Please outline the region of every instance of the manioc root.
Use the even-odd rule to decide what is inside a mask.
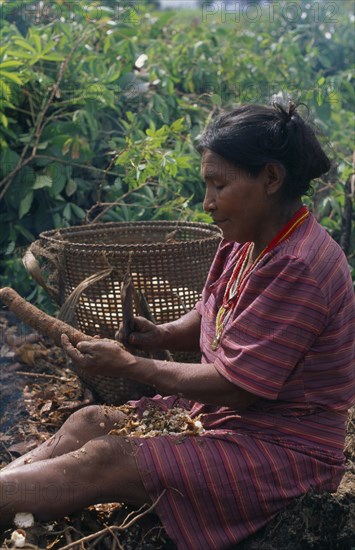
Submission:
[[[87,335],[64,322],[53,317],[43,312],[33,305],[24,299],[15,291],[8,287],[0,289],[0,299],[9,309],[13,313],[25,323],[37,331],[53,340],[57,346],[61,346],[61,335],[66,334],[75,347],[81,341],[89,341],[95,339]]]

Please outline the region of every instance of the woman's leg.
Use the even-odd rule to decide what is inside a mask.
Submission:
[[[14,468],[5,468],[0,473],[0,515],[3,522],[11,520],[17,512],[30,512],[39,520],[52,520],[75,512],[90,504],[109,502],[126,502],[130,504],[139,505],[150,501],[141,479],[134,455],[135,451],[128,438],[114,435],[105,435],[89,441],[83,446],[75,450],[50,459],[43,459]]]
[[[38,461],[56,457],[82,447],[87,441],[106,434],[114,427],[124,424],[127,416],[119,410],[112,407],[100,406],[94,406],[85,407],[77,411],[67,419],[57,433],[36,448],[15,460],[6,466],[2,471]]]

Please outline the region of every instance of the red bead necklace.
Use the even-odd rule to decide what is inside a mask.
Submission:
[[[254,242],[248,242],[243,245],[241,252],[228,282],[224,293],[223,300],[216,317],[216,325],[215,336],[211,344],[212,350],[216,350],[220,343],[222,333],[235,305],[251,274],[256,268],[265,255],[288,237],[306,220],[309,215],[309,211],[306,206],[302,206],[290,219],[280,231],[262,251],[254,261],[248,266],[254,246]]]

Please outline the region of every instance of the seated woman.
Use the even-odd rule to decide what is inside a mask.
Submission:
[[[201,364],[185,364],[138,357],[109,340],[80,343],[75,349],[63,335],[63,346],[70,358],[81,367],[102,375],[125,377],[154,387],[166,397],[143,398],[133,404],[140,415],[153,404],[165,410],[177,406],[185,408],[193,419],[200,415],[205,432],[191,436],[167,435],[148,438],[130,437],[108,434],[113,427],[124,425],[126,417],[118,408],[91,406],[74,413],[54,436],[35,450],[4,468],[0,474],[0,507],[2,518],[10,518],[17,512],[32,512],[39,521],[59,518],[94,503],[118,501],[138,505],[160,499],[155,509],[168,534],[180,549],[225,549],[256,532],[295,498],[309,491],[336,491],[344,471],[343,451],[347,410],[352,405],[354,384],[354,297],[348,265],[343,252],[302,203],[301,197],[309,190],[311,180],[328,171],[330,163],[311,128],[292,103],[287,110],[277,104],[270,106],[246,105],[221,114],[204,130],[198,148],[202,156],[202,175],[207,187],[203,206],[224,233],[200,300],[195,309],[177,321],[157,326],[138,316],[129,342],[140,349],[202,350]]]

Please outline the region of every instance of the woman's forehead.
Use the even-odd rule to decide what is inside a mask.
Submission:
[[[201,172],[205,180],[212,179],[218,177],[230,177],[238,172],[239,172],[238,167],[225,159],[220,155],[209,150],[206,150],[202,157]]]

